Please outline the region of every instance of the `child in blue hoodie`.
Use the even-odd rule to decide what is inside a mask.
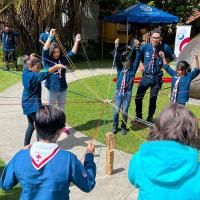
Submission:
[[[28,120],[28,126],[25,134],[24,145],[25,146],[30,144],[31,137],[34,130],[34,125],[35,115],[37,111],[38,111],[42,104],[41,99],[41,82],[46,79],[54,73],[51,72],[55,72],[59,69],[65,68],[63,65],[59,64],[54,65],[50,68],[47,70],[41,70],[41,63],[39,59],[35,58],[33,54],[31,54],[29,58],[28,56],[26,60],[26,65],[28,65],[29,66],[24,66],[24,68],[22,76],[22,82],[24,89],[23,88],[22,101],[22,107],[24,115],[26,115]]]
[[[200,163],[198,157],[198,151],[200,147],[200,136],[198,128],[198,121],[191,111],[187,110],[184,105],[176,104],[171,104],[162,111],[156,122],[155,127],[149,134],[149,141],[141,145],[139,151],[133,155],[129,165],[128,173],[128,177],[130,181],[135,187],[139,189],[138,200],[200,200],[200,186],[199,182],[200,178]]]
[[[162,58],[163,60],[163,67],[167,73],[171,76],[172,76],[171,98],[171,100],[170,98],[171,103],[176,103],[184,105],[188,102],[189,98],[190,86],[191,81],[197,77],[200,73],[200,68],[199,63],[198,56],[196,53],[195,58],[196,64],[195,68],[191,71],[190,68],[190,64],[185,61],[181,61],[177,63],[177,65],[176,70],[173,70],[167,63],[164,52],[160,51],[159,54]]]
[[[61,149],[56,143],[65,125],[66,118],[65,114],[61,108],[46,105],[41,107],[39,111],[36,114],[35,125],[40,141],[33,144],[30,149],[21,150],[13,157],[4,170],[1,177],[0,183],[0,187],[6,191],[11,189],[19,182],[22,188],[22,192],[20,200],[69,200],[69,186],[71,182],[73,183],[84,192],[89,192],[95,187],[96,166],[94,162],[94,154],[95,148],[91,141],[88,145],[85,156],[84,165],[82,165],[75,155],[67,151]]]

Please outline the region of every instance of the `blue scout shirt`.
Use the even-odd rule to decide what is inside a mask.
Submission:
[[[117,70],[117,90],[120,90],[121,86],[124,73],[124,69],[125,69],[122,64],[121,62],[119,50],[117,48],[116,52],[117,51],[116,53],[115,62]],[[131,62],[130,67],[126,73],[126,77],[125,84],[126,82],[125,92],[131,91],[133,86],[133,82],[135,74],[134,72],[133,63],[132,64]],[[131,53],[136,54],[136,50],[132,50],[135,51]]]
[[[195,68],[195,69],[191,70],[193,71],[186,74],[186,75],[181,78],[179,82],[177,94],[176,103],[184,104],[189,101],[190,84],[193,79],[197,77],[200,73],[200,69]],[[178,77],[177,73],[178,72],[174,70],[168,65],[163,65],[163,67],[170,76],[172,76],[171,92],[173,92],[174,87]]]
[[[3,49],[4,51],[8,51],[15,50],[16,46],[15,41],[16,37],[20,35],[19,34],[15,32],[11,31],[7,33],[3,32],[2,33],[1,37]]]
[[[48,32],[44,32],[40,34],[39,39],[40,40],[44,42],[44,44],[47,40],[50,34]]]
[[[22,76],[22,82],[24,89],[23,88],[22,101],[22,105],[23,113],[26,115],[33,113],[38,111],[42,104],[41,99],[41,82],[50,76],[50,74],[47,70],[39,72],[33,72],[28,69],[29,68],[24,68]]]
[[[139,189],[138,200],[200,200],[200,186],[199,182],[200,178],[200,164],[198,161],[198,150],[188,146],[179,143],[174,141],[150,141],[152,142],[147,142],[141,145],[139,151],[133,155],[129,165],[128,174],[129,181],[137,188]]]
[[[53,74],[46,80],[45,85],[46,88],[51,91],[57,91],[55,92],[64,91],[67,89],[66,74],[66,69],[62,69],[61,72],[61,77],[55,73]],[[67,65],[68,63],[67,59],[66,57],[62,55],[60,58],[61,59],[52,59],[49,55],[49,50],[45,50],[43,49],[42,57],[44,58],[43,60],[45,69],[49,69],[51,67],[55,65],[55,63],[59,64]],[[73,57],[75,55],[71,50],[68,54],[69,57]],[[48,60],[45,60],[46,59]]]
[[[140,61],[142,61],[144,64],[144,72],[148,74],[157,75],[160,73],[161,73],[161,69],[163,64],[162,58],[158,55],[159,51],[164,51],[164,52],[167,58],[174,59],[174,54],[170,47],[169,46],[165,44],[161,44],[159,45],[154,49],[151,43],[149,43],[141,46],[140,49],[137,54],[135,61],[133,65],[136,74]],[[154,54],[155,52],[155,56]],[[154,60],[153,58],[154,56]]]
[[[0,187],[4,190],[10,190],[19,182],[22,188],[22,191],[20,200],[69,200],[69,185],[71,182],[73,183],[84,192],[90,192],[94,188],[95,184],[96,170],[96,166],[94,162],[94,155],[87,153],[85,157],[84,167],[74,154],[64,150],[59,150],[55,156],[45,165],[39,170],[37,170],[33,167],[29,149],[27,150],[22,150],[17,153],[8,164],[2,174],[0,182]]]

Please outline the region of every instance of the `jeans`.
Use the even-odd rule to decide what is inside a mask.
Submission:
[[[65,107],[66,97],[67,92],[65,91],[60,91],[62,92],[58,91],[60,92],[48,90],[48,101],[50,105],[56,105],[56,104],[64,110]]]
[[[115,94],[115,106],[113,110],[113,128],[118,128],[119,118],[119,113],[121,108],[122,112],[122,120],[123,118],[121,126],[122,129],[126,129],[126,126],[128,118],[128,110],[131,100],[132,95],[132,91],[125,92],[125,94],[123,95],[119,93],[119,90],[117,90]]]
[[[35,112],[27,115],[28,122],[28,126],[25,134],[24,145],[25,146],[30,144],[31,138],[33,133],[35,129],[34,125],[36,113]]]
[[[158,93],[162,86],[162,76],[158,77],[154,76],[146,76],[144,75],[141,80],[138,87],[136,96],[135,100],[136,110],[136,117],[143,119],[142,118],[142,103],[144,96],[146,92],[149,87],[151,88],[150,91],[149,109],[148,114],[148,118],[146,119],[152,119],[155,112],[156,108],[157,97]]]

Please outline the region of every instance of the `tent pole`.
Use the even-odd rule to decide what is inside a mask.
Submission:
[[[102,36],[102,54],[101,59],[103,59],[104,49],[104,40],[103,42],[104,38],[104,21],[103,19],[103,24],[102,33],[103,31]]]
[[[128,48],[128,19],[127,22],[127,35],[126,48],[126,52]]]

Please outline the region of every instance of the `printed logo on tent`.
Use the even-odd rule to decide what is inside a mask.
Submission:
[[[152,8],[146,5],[142,5],[141,4],[140,9],[146,12],[151,12],[152,10]]]

